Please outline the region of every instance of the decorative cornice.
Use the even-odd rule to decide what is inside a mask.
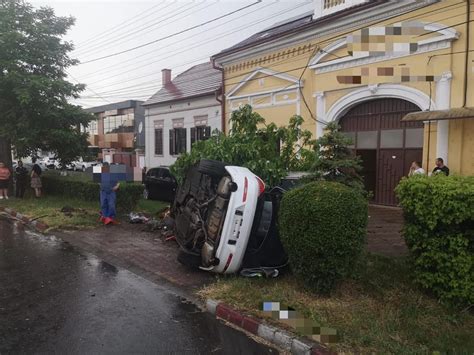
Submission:
[[[332,43],[315,56],[311,62],[310,68],[315,70],[315,74],[325,73],[343,69],[385,61],[399,58],[408,57],[414,55],[450,48],[451,42],[459,38],[459,33],[453,29],[447,29],[445,25],[429,23],[425,25],[425,30],[430,31],[439,31],[442,35],[419,42],[417,51],[409,54],[393,53],[389,53],[384,55],[372,56],[368,54],[363,57],[353,57],[349,56],[337,59],[327,62],[320,63],[321,60],[332,52],[345,46],[347,42],[346,39],[340,39]]]
[[[305,42],[312,41],[326,36],[343,32],[352,29],[361,28],[370,23],[378,22],[413,11],[434,3],[439,2],[439,0],[422,0],[418,1],[396,1],[387,3],[370,9],[370,10],[344,17],[332,22],[290,35],[285,36],[266,43],[216,58],[217,63],[225,67],[239,65],[242,61],[253,57],[252,62],[259,62],[264,58],[258,58],[266,54],[277,51],[285,52],[287,47],[301,47],[305,46]]]

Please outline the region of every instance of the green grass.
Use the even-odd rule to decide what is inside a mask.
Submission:
[[[405,259],[391,259],[369,255],[366,259],[365,267],[361,266],[356,278],[343,282],[330,297],[322,297],[305,290],[289,273],[277,279],[247,279],[239,277],[222,277],[215,283],[199,291],[200,296],[221,300],[248,313],[261,317],[269,317],[261,311],[263,301],[274,301],[293,308],[308,318],[323,326],[336,329],[339,336],[339,342],[329,346],[337,352],[388,353],[431,353],[435,351],[455,353],[472,353],[474,349],[474,313],[451,309],[441,305],[433,298],[419,290],[410,280],[410,272]]]
[[[140,199],[137,206],[135,211],[145,213],[156,217],[157,215],[170,205],[170,203],[166,202],[151,200]]]
[[[0,201],[0,206],[7,206],[33,219],[38,219],[47,224],[50,230],[57,229],[78,229],[91,228],[97,225],[99,207],[98,203],[76,199],[66,199],[56,196],[47,196],[37,199],[27,195],[24,199],[16,199],[12,198],[7,201],[4,200]],[[75,210],[70,217],[60,211],[64,206],[72,206]]]
[[[86,201],[79,199],[66,199],[60,196],[44,196],[39,199],[33,198],[29,190],[24,199],[19,199],[11,198],[8,200],[0,200],[0,206],[7,206],[33,219],[38,219],[45,223],[49,226],[49,230],[60,229],[84,229],[97,227],[99,225],[97,220],[99,215],[99,200],[95,201]],[[164,210],[170,204],[166,202],[145,200],[141,199],[136,207],[135,212],[141,212],[154,217],[158,217],[158,214]],[[60,211],[64,206],[69,206],[75,209],[70,217]],[[126,221],[126,211],[120,210],[120,206],[117,206],[118,210],[118,219]]]

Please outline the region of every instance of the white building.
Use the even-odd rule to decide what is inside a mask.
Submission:
[[[142,105],[145,107],[145,163],[147,168],[171,165],[181,153],[190,151],[192,145],[195,141],[207,139],[215,129],[222,130],[221,94],[222,72],[213,68],[212,64],[208,62],[194,66],[171,80],[171,70],[167,69],[162,70],[162,81],[163,87]]]

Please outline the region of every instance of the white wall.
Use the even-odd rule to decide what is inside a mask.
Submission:
[[[167,104],[159,104],[151,106],[146,106],[145,117],[145,162],[147,169],[158,166],[169,166],[173,164],[177,157],[169,155],[169,130],[173,128],[173,119],[184,118],[184,126],[187,130],[186,139],[187,137],[187,150],[190,151],[191,145],[191,135],[190,128],[195,126],[194,116],[208,115],[208,124],[211,128],[211,132],[217,129],[222,130],[221,113],[221,104],[216,100],[214,95],[205,97],[180,101],[175,103]],[[164,120],[163,145],[163,156],[155,156],[155,121]]]

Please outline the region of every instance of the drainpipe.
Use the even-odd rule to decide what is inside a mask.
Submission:
[[[469,66],[468,63],[469,59],[470,39],[470,17],[471,19],[470,12],[471,10],[470,5],[470,1],[472,0],[467,0],[467,11],[466,18],[467,16],[466,23],[466,40],[465,51],[466,49],[465,58],[465,68],[464,87],[464,91],[463,106],[461,107],[466,107],[467,101],[468,79]]]
[[[221,71],[222,76],[221,83],[221,91],[222,99],[218,99],[217,89],[216,92],[216,100],[221,103],[221,117],[222,131],[225,135],[226,128],[226,124],[225,103],[225,95],[224,74],[224,70],[221,66],[216,65],[215,58],[211,58],[212,65],[214,69]]]

